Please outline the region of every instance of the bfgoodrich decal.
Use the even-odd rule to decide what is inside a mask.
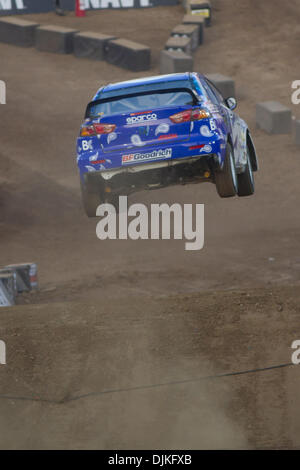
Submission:
[[[146,161],[158,159],[164,159],[171,158],[172,154],[172,149],[160,149],[152,152],[146,153],[139,153],[123,155],[122,158],[122,164],[128,164],[141,161]]]

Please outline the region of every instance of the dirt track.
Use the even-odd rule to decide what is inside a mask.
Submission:
[[[297,366],[268,371],[211,380],[196,380],[202,377],[227,372],[232,372],[290,362],[291,344],[297,333],[295,326],[299,324],[299,290],[292,288],[281,288],[205,294],[194,294],[156,298],[147,296],[100,302],[55,303],[50,306],[38,305],[2,310],[1,333],[8,343],[8,365],[1,369],[1,393],[8,398],[0,400],[1,426],[1,447],[44,448],[273,448],[299,448],[300,414],[297,400],[300,382]]]
[[[1,106],[0,191],[1,264],[35,260],[39,267],[41,293],[20,298],[19,303],[37,303],[1,311],[1,339],[7,340],[8,366],[0,366],[1,393],[13,396],[37,396],[54,402],[49,404],[0,399],[1,417],[0,447],[51,448],[206,447],[300,447],[300,420],[298,403],[299,371],[296,366],[262,373],[197,384],[122,394],[115,394],[59,404],[54,401],[71,396],[96,391],[187,379],[205,375],[290,362],[290,342],[300,338],[299,305],[299,187],[300,169],[299,150],[288,136],[271,137],[255,129],[255,103],[260,100],[276,99],[290,106],[291,82],[299,78],[299,1],[291,0],[283,11],[281,1],[225,1],[214,0],[214,26],[207,31],[207,42],[196,54],[196,71],[219,72],[235,77],[240,100],[238,111],[252,129],[261,164],[256,193],[252,198],[220,200],[212,185],[186,186],[135,195],[131,200],[145,202],[201,202],[205,204],[205,248],[199,252],[186,252],[182,241],[120,241],[100,242],[95,235],[96,221],[86,219],[81,208],[75,157],[75,139],[86,103],[101,83],[134,77],[131,73],[106,64],[47,54],[0,44],[1,77],[8,85],[8,105]],[[137,31],[131,30],[133,12],[103,12],[104,24],[122,23],[122,36],[131,31],[133,39],[150,45],[154,10],[146,10],[139,18]],[[148,75],[156,74],[157,53],[182,12],[181,7],[174,7],[174,17],[167,21],[165,13],[158,15],[153,67]],[[300,107],[293,106],[294,115],[300,116]]]

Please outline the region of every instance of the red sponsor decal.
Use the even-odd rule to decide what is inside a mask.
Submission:
[[[172,139],[178,137],[178,134],[163,134],[165,135],[161,135],[157,138],[160,139]]]
[[[95,160],[97,161],[93,161],[90,163],[94,164],[98,164],[105,163],[106,160]]]
[[[134,159],[134,154],[130,154],[128,155],[123,155],[122,158],[122,162],[125,163]]]
[[[194,150],[199,149],[204,147],[204,144],[200,145],[197,145],[189,147],[189,150]]]
[[[145,114],[151,113],[154,111],[143,111],[141,112],[131,113],[130,116],[133,116]]]

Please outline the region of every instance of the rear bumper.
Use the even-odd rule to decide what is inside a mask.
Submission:
[[[107,192],[122,195],[128,194],[145,189],[155,189],[179,184],[183,184],[206,181],[214,181],[214,175],[212,168],[216,156],[214,154],[206,155],[178,159],[147,164],[135,165],[128,167],[102,171],[93,171],[83,174],[82,177],[85,183],[91,184],[95,187],[98,187],[99,191],[103,194]]]
[[[205,159],[210,158],[215,156],[213,154],[209,155],[206,155],[190,157],[174,159],[167,161],[158,161],[145,164],[132,165],[125,167],[120,167],[115,169],[109,170],[95,171],[103,180],[109,182],[113,178],[118,175],[136,175],[148,172],[150,173],[158,170],[162,170],[167,168],[184,165],[193,165],[201,159]]]
[[[132,174],[167,167],[175,166],[186,161],[192,162],[195,159],[203,158],[213,155],[217,164],[222,166],[225,156],[225,147],[223,139],[218,135],[214,135],[214,140],[204,139],[199,137],[191,139],[187,142],[173,144],[166,142],[162,145],[149,147],[136,147],[119,152],[105,153],[100,150],[95,150],[90,142],[89,151],[83,151],[81,143],[82,139],[78,139],[78,150],[77,161],[78,167],[81,177],[87,173],[95,172],[100,173],[104,180],[109,180],[113,177],[120,174]]]

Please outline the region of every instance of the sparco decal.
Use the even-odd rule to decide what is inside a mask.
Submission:
[[[131,163],[142,161],[147,161],[155,159],[162,159],[171,158],[172,154],[172,149],[161,149],[146,153],[140,153],[123,155],[122,158],[122,164],[126,164]]]
[[[132,124],[144,122],[153,121],[157,120],[157,116],[155,113],[141,115],[129,117],[126,120],[127,124]]]

